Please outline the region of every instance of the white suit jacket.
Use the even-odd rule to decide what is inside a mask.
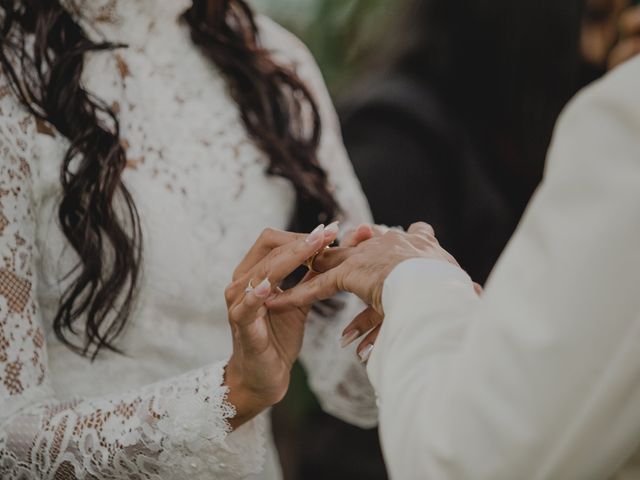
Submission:
[[[640,446],[640,57],[581,93],[561,116],[552,142],[545,177],[509,246],[493,272],[482,299],[477,296],[467,275],[446,263],[413,259],[398,266],[384,284],[383,299],[386,318],[367,368],[379,398],[382,444],[393,479],[475,480],[576,479],[629,478],[640,478],[626,464]]]

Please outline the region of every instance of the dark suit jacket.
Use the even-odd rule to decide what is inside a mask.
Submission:
[[[469,132],[426,83],[398,75],[371,81],[368,87],[360,88],[358,94],[349,98],[349,103],[342,110],[343,133],[346,146],[377,223],[407,227],[415,221],[422,220],[432,225],[440,242],[459,262],[475,281],[484,282],[520,219],[525,204],[511,196],[508,181],[495,174],[494,164],[470,136]]]

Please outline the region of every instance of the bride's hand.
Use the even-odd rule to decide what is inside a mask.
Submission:
[[[328,227],[320,226],[309,235],[290,233],[269,229],[265,230],[234,272],[232,283],[226,288],[225,295],[228,308],[228,316],[233,336],[233,353],[226,368],[225,382],[229,389],[228,401],[235,406],[237,413],[230,424],[235,428],[282,399],[288,388],[291,368],[301,349],[306,318],[310,306],[284,308],[275,313],[265,307],[266,300],[273,294],[279,291],[279,284],[316,252],[334,241],[338,232],[337,223]]]
[[[358,348],[358,353],[363,361],[367,360],[384,317],[383,307],[381,302],[383,284],[387,277],[396,266],[403,261],[412,258],[425,258],[443,260],[458,266],[456,260],[440,246],[431,227],[425,223],[417,223],[412,225],[407,233],[396,230],[388,230],[354,247],[331,249],[318,256],[314,265],[316,270],[327,272],[268,301],[269,307],[277,311],[281,308],[300,307],[330,297],[341,291],[346,291],[356,294],[370,307],[358,315],[344,331],[343,346],[369,332]]]

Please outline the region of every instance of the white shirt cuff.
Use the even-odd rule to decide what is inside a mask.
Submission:
[[[467,284],[473,284],[472,280],[464,270],[446,261],[442,260],[419,258],[413,258],[400,263],[385,280],[382,293],[382,305],[385,313],[391,312],[399,301],[405,301],[407,293],[414,293],[423,288],[427,288],[428,283],[458,281]]]

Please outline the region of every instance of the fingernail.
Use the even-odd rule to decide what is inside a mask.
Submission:
[[[321,240],[324,236],[324,228],[325,230],[324,224],[321,224],[312,231],[308,236],[305,241],[311,244],[316,243],[320,238]]]
[[[260,298],[265,298],[269,296],[271,289],[271,284],[267,277],[266,279],[261,282],[253,291],[254,295]]]
[[[347,333],[346,333],[342,336],[340,340],[340,344],[341,348],[345,348],[346,347],[355,341],[360,335],[359,331],[357,330],[353,330]]]
[[[324,230],[324,234],[325,238],[327,237],[336,236],[339,232],[339,223],[340,222],[336,221],[327,226]]]
[[[374,346],[372,344],[368,344],[359,354],[360,360],[362,363],[366,363],[368,360],[373,350]]]

